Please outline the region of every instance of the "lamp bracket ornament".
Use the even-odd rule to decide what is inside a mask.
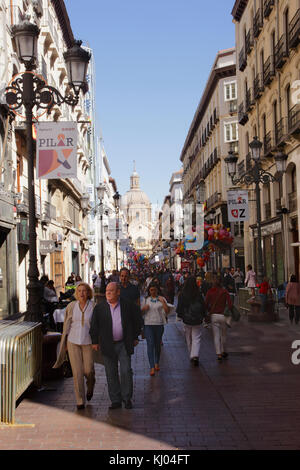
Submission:
[[[45,110],[50,114],[52,108],[56,105],[60,106],[61,104],[65,103],[71,106],[75,106],[78,102],[79,98],[79,92],[75,91],[75,95],[72,93],[68,93],[64,96],[55,88],[47,84],[47,83],[41,76],[29,71],[16,75],[5,90],[6,101],[11,111],[15,112],[21,108],[22,106],[26,104],[27,100],[26,94],[24,88],[24,75],[30,73],[33,75],[32,109],[35,105],[37,109]]]
[[[258,183],[267,184],[273,182],[277,182],[281,180],[282,175],[276,176],[272,175],[269,171],[263,170],[260,166],[257,171],[254,166],[246,173],[239,178],[235,178],[233,175],[231,178],[232,182],[234,186],[240,184],[250,185],[254,183]]]

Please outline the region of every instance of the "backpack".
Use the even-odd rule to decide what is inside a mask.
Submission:
[[[205,306],[203,300],[202,302],[197,299],[196,301],[191,303],[187,306],[186,306],[184,310],[183,321],[186,324],[192,326],[201,324],[206,315],[206,313]]]

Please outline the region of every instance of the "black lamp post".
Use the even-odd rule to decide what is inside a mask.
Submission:
[[[280,181],[284,172],[286,171],[286,163],[287,157],[284,153],[280,152],[274,157],[279,176],[275,177],[268,171],[261,168],[260,155],[262,144],[255,136],[253,140],[249,145],[251,151],[254,164],[244,175],[239,178],[235,178],[237,161],[238,157],[234,155],[232,151],[230,151],[228,156],[224,159],[227,165],[229,175],[230,175],[233,185],[244,184],[246,185],[255,184],[257,219],[257,234],[258,254],[257,267],[258,281],[261,283],[265,273],[264,268],[262,248],[261,219],[260,183],[267,184],[271,182]]]
[[[103,201],[106,190],[106,188],[105,184],[101,183],[97,188],[97,193],[99,201],[100,217],[100,231],[101,253],[101,277],[102,283],[101,281],[101,286],[105,286],[105,270],[104,249],[104,243],[103,222]]]
[[[12,112],[24,106],[26,117],[26,130],[28,169],[29,222],[29,249],[28,292],[27,319],[33,321],[41,321],[41,288],[39,282],[39,273],[37,265],[35,194],[34,181],[34,158],[32,133],[33,115],[33,108],[50,110],[55,105],[65,103],[74,106],[78,103],[80,89],[85,85],[86,71],[90,58],[90,54],[80,47],[82,42],[76,41],[71,49],[64,54],[70,84],[73,88],[74,93],[70,93],[64,97],[55,88],[50,86],[40,77],[32,73],[36,66],[37,54],[37,43],[40,29],[26,19],[18,25],[13,25],[11,29],[12,36],[16,42],[17,51],[20,62],[24,63],[26,71],[12,82],[6,89],[6,101]]]
[[[121,197],[118,191],[117,190],[113,197],[115,206],[117,219],[116,222],[116,242],[115,246],[116,252],[116,270],[118,273],[118,248],[119,230],[119,215],[120,201],[120,197]]]

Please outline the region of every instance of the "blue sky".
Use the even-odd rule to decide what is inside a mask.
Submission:
[[[129,188],[129,181],[134,159],[141,178],[141,187],[148,195],[152,203],[162,203],[164,196],[168,194],[170,175],[181,167],[180,155],[190,125],[218,50],[235,46],[235,36],[231,13],[235,0],[120,0],[65,0],[75,38],[81,39],[94,50],[97,88],[96,92],[97,114],[113,176],[116,180],[119,192],[123,195]]]

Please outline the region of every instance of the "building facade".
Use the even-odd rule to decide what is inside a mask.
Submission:
[[[281,179],[273,184],[261,184],[263,266],[265,273],[275,286],[281,284],[292,274],[299,276],[299,208],[297,186],[300,182],[299,160],[300,126],[299,92],[300,62],[299,44],[300,40],[300,4],[298,0],[236,0],[232,12],[236,28],[237,78],[239,92],[238,107],[239,135],[241,144],[239,150],[239,165],[245,169],[251,168],[249,144],[256,135],[262,143],[261,160],[262,167],[277,177],[274,158],[278,152],[282,152],[287,155],[287,170]],[[245,224],[245,262],[257,266],[257,219],[255,197],[249,197],[253,200],[250,211],[251,217],[249,223]],[[253,187],[248,187],[250,196],[254,196]]]
[[[237,113],[237,101],[238,91],[236,75],[236,55],[235,48],[218,52],[184,144],[180,159],[183,164],[183,200],[184,204],[189,202],[205,204],[205,219],[212,224],[222,224],[229,228],[227,210],[227,191],[231,186],[231,181],[226,170],[225,158],[230,150],[237,154],[239,150],[239,135]],[[210,269],[216,269],[220,267],[238,266],[243,268],[243,226],[238,224],[230,228],[235,232],[235,240],[232,248],[223,253],[215,253],[208,267]]]
[[[72,271],[88,281],[89,259],[88,229],[87,218],[81,208],[81,196],[88,191],[86,187],[91,182],[88,135],[89,121],[86,111],[84,94],[81,92],[78,104],[72,108],[66,105],[54,106],[49,113],[40,117],[39,121],[78,121],[77,170],[77,178],[61,180],[35,180],[38,266],[40,275],[47,274],[54,282],[58,293],[63,289],[67,277]],[[27,303],[27,275],[29,262],[28,255],[29,242],[28,227],[28,165],[24,119],[16,114],[11,122],[8,118],[8,110],[6,105],[1,105],[0,113],[1,183],[0,200],[0,296],[1,300],[0,311],[1,318],[19,311],[25,311]],[[0,0],[0,79],[2,91],[16,75],[24,70],[24,66],[19,63],[14,43],[9,32],[11,26],[20,22],[25,14],[41,29],[38,41],[38,62],[35,72],[43,76],[49,84],[60,90],[63,95],[69,89],[63,52],[73,44],[74,39],[68,15],[63,0],[17,0],[13,2]]]

